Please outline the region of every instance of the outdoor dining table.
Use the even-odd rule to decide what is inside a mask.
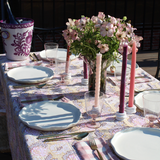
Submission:
[[[47,85],[41,88],[36,88],[34,85],[29,87],[19,88],[14,88],[13,85],[20,85],[20,83],[15,82],[11,80],[7,77],[7,73],[10,69],[6,70],[4,65],[8,62],[12,63],[21,62],[19,61],[11,61],[7,59],[5,54],[0,54],[0,78],[3,89],[5,95],[6,105],[6,111],[8,134],[10,147],[13,160],[31,160],[29,159],[40,160],[44,159],[47,160],[51,159],[64,160],[69,159],[80,160],[81,158],[78,151],[76,149],[75,144],[79,141],[71,139],[60,140],[58,141],[45,142],[41,139],[36,139],[40,135],[58,133],[68,133],[78,131],[82,131],[91,130],[86,125],[89,119],[85,118],[85,113],[86,111],[85,106],[84,93],[88,90],[88,86],[81,83],[81,79],[83,78],[82,70],[83,72],[83,60],[77,57],[71,61],[69,72],[71,73],[71,79],[69,84],[65,85],[54,85],[59,81],[60,77],[55,76],[51,79],[47,81]],[[42,97],[48,95],[57,96],[62,94],[73,104],[81,111],[82,115],[78,123],[74,126],[65,130],[59,131],[43,131],[36,129],[31,128],[26,125],[21,121],[19,117],[19,113],[23,107],[34,102],[28,102],[21,104],[18,97],[24,98],[27,96],[31,97],[38,96]],[[119,109],[119,96],[120,86],[115,84],[112,80],[113,74],[107,74],[107,87],[106,96],[104,100],[105,106],[103,107],[101,115],[97,119],[101,124],[100,128],[96,128],[94,132],[97,138],[102,138],[109,143],[113,135],[117,132],[130,127],[142,127],[146,123],[146,119],[143,115],[143,111],[137,107],[136,113],[128,115],[124,120],[120,121],[116,120],[116,113]],[[150,81],[146,82],[142,81],[138,83],[135,83],[135,89],[137,88],[142,90],[147,89],[160,88],[160,81],[155,78],[147,73],[142,68],[138,67],[135,72],[141,74],[141,73],[145,74],[150,77]],[[129,98],[128,96],[127,89],[129,92],[129,87],[126,87],[126,95],[125,100],[127,104]],[[45,66],[48,62],[42,60],[41,66]],[[32,63],[29,58],[23,61],[24,62]],[[88,140],[88,135],[87,137],[80,141],[84,141]],[[37,51],[36,55],[40,54]],[[55,72],[55,67],[52,68]]]

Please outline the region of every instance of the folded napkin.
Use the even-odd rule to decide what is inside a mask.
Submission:
[[[98,160],[98,156],[97,151],[94,151],[90,148],[89,141],[82,141],[75,143],[75,147],[79,153],[82,159],[85,160]],[[95,139],[96,143],[98,147],[98,149],[101,154],[102,155],[104,160],[119,160],[119,159],[112,151],[108,144],[101,138],[97,139]]]
[[[35,62],[9,62],[5,63],[5,70],[11,69],[16,67],[25,66],[35,66],[36,65],[37,66],[41,64],[43,62],[41,61],[37,61]]]

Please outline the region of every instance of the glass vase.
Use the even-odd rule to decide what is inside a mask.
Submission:
[[[95,61],[91,61],[89,64],[89,75],[88,90],[90,91],[94,91],[95,89],[96,72],[96,63]],[[104,93],[106,93],[106,80],[107,72],[107,68],[110,64],[107,60],[103,61],[102,59],[101,71],[100,86],[100,91]]]

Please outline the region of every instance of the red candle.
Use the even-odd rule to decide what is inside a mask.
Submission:
[[[119,109],[119,113],[124,113],[124,109],[125,97],[125,81],[126,75],[127,61],[127,54],[128,46],[126,45],[124,45],[123,49],[123,53],[122,68],[121,81],[120,96],[120,102]]]
[[[87,65],[86,61],[85,63],[86,59],[85,57],[85,61],[83,61],[84,73],[84,79],[88,79],[88,72]]]
[[[133,107],[134,97],[134,89],[135,79],[135,75],[136,61],[136,42],[134,41],[132,49],[132,55],[131,68],[130,83],[129,98],[128,108],[129,107]]]
[[[71,47],[67,46],[67,52],[66,61],[66,65],[65,70],[67,74],[69,70],[69,66],[70,54],[69,48]]]

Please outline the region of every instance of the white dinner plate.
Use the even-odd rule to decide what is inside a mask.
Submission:
[[[160,130],[155,128],[141,128],[135,127],[137,128],[129,128],[116,133],[111,140],[111,145],[118,156],[124,159],[131,160],[150,160],[154,159],[155,160],[159,160],[160,158],[160,150],[159,152],[160,146]]]
[[[66,60],[67,50],[67,49],[62,48],[58,48],[57,56],[58,55],[60,57],[65,57],[61,60],[63,61],[64,60],[65,61]],[[40,57],[45,60],[47,60],[45,53],[45,50],[44,50],[40,52]],[[73,60],[77,57],[79,56],[76,56],[72,54],[71,56],[70,54],[70,60]],[[56,58],[56,57],[55,56],[55,58]]]
[[[24,123],[28,126],[32,128],[40,130],[47,131],[63,130],[71,127],[75,125],[76,125],[80,118],[81,114],[80,110],[78,108],[71,104],[58,101],[41,101],[43,102],[39,102],[28,105],[24,107],[23,107],[19,114],[19,117],[22,121]]]
[[[122,69],[122,60],[118,59],[119,61],[119,63],[115,61],[114,64],[114,65],[116,68],[116,73],[117,75],[121,75]],[[131,61],[129,60],[127,60],[127,67],[126,74],[129,74],[130,73],[131,65]],[[112,64],[107,68],[107,73],[112,74],[114,74],[110,71],[110,67]],[[139,66],[136,62],[136,68],[140,67]]]
[[[14,81],[22,83],[37,83],[46,81],[52,78],[54,74],[52,69],[46,67],[38,66],[22,66],[24,67],[19,67],[9,70],[7,73],[8,78],[9,78]]]
[[[140,109],[143,110],[143,102],[142,95],[145,93],[150,93],[150,96],[152,96],[152,99],[159,99],[160,97],[160,91],[156,90],[150,90],[148,91],[144,91],[139,93],[135,96],[134,101],[135,105]]]

